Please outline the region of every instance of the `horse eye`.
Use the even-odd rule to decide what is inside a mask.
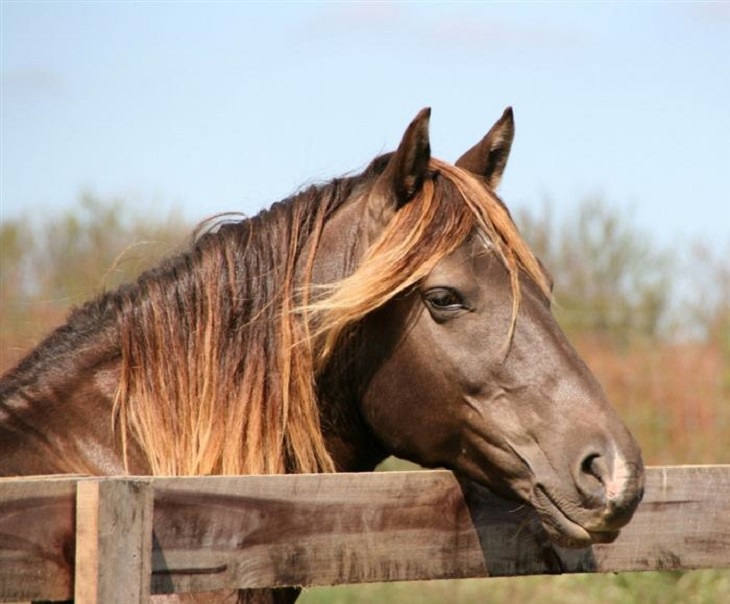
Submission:
[[[453,311],[465,309],[465,303],[463,298],[459,292],[450,288],[441,287],[428,290],[424,295],[424,299],[427,305],[434,311]]]

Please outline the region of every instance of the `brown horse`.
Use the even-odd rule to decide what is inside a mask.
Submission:
[[[495,190],[506,164],[515,129],[509,108],[485,137],[452,166],[431,157],[428,134],[429,110],[418,113],[395,152],[375,159],[362,174],[313,187],[248,220],[218,222],[199,235],[191,250],[142,275],[137,282],[104,294],[79,309],[0,382],[0,475],[67,473],[191,474],[368,471],[391,453],[429,467],[444,466],[472,480],[533,505],[549,535],[561,545],[580,546],[612,540],[631,517],[643,493],[643,466],[638,446],[610,406],[596,380],[567,341],[550,312],[550,279],[522,239]],[[296,591],[251,594],[253,598],[288,599]]]

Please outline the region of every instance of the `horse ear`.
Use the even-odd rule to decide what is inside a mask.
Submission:
[[[375,184],[368,206],[368,228],[371,240],[385,227],[397,211],[417,194],[421,188],[427,173],[430,156],[429,132],[430,108],[425,108],[420,111],[407,128],[397,149],[392,155],[383,172]]]
[[[500,118],[492,127],[483,139],[461,156],[455,165],[485,178],[489,187],[495,189],[501,180],[509,155],[514,136],[514,121],[512,107],[507,107]]]

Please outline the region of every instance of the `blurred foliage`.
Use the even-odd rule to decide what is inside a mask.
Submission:
[[[30,245],[23,245],[25,274],[18,284],[28,293],[64,305],[81,302],[100,289],[111,289],[133,278],[142,270],[158,263],[163,256],[171,252],[190,229],[182,221],[172,216],[164,221],[148,219],[140,213],[134,213],[120,200],[105,201],[89,194],[83,194],[77,205],[41,225],[35,233],[29,227],[18,223],[9,225],[16,233],[23,234]],[[8,243],[18,249],[18,237],[14,236]]]
[[[721,349],[726,359],[730,359],[730,244],[726,245],[725,249],[714,252],[704,244],[698,244],[690,248],[690,253],[682,272],[688,277],[680,316],[676,319],[680,325],[693,328],[702,341],[715,344]]]
[[[61,323],[71,307],[79,305],[94,294],[115,287],[155,264],[185,241],[190,229],[182,220],[174,216],[150,219],[121,200],[104,200],[90,194],[83,194],[75,205],[56,215],[30,221],[27,217],[0,223],[0,373],[12,365],[51,328]]]
[[[669,253],[657,250],[647,236],[634,227],[630,216],[625,216],[599,199],[591,199],[580,205],[575,214],[556,225],[550,205],[546,205],[540,214],[523,213],[519,220],[524,235],[555,279],[555,315],[568,334],[587,333],[625,345],[637,338],[654,338],[659,336],[668,319],[671,300],[672,259]]]
[[[517,220],[526,237],[555,278],[556,316],[640,443],[649,464],[730,463],[730,307],[730,249],[717,252],[700,245],[685,247],[681,257],[659,249],[636,227],[630,217],[597,200],[587,200],[569,218],[558,223],[548,205],[540,213],[522,214]],[[99,291],[130,279],[187,240],[190,229],[180,219],[152,220],[119,200],[104,200],[87,194],[64,213],[31,222],[19,220],[0,223],[0,372],[10,367],[49,330],[60,323],[69,308]],[[589,601],[610,604],[709,603],[730,601],[730,571],[709,570],[680,573],[641,573],[377,584],[306,590],[301,603],[354,604],[361,602],[492,603],[531,602],[568,604]],[[380,469],[410,469],[415,466],[390,457]]]

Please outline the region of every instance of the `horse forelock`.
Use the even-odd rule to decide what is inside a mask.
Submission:
[[[461,198],[475,217],[478,232],[489,241],[509,272],[512,294],[512,315],[510,328],[506,341],[506,350],[509,346],[516,322],[521,298],[519,279],[521,273],[525,274],[530,280],[534,282],[547,299],[552,299],[550,279],[517,228],[506,207],[493,190],[486,186],[485,182],[469,172],[436,160],[443,172],[458,190]]]
[[[503,203],[484,181],[469,172],[436,159],[430,159],[431,177],[425,180],[422,190],[398,211],[379,237],[368,250],[355,272],[343,280],[323,288],[317,300],[306,309],[316,329],[312,332],[320,340],[315,357],[315,371],[322,371],[330,360],[343,333],[371,312],[424,278],[442,258],[453,252],[476,232],[488,241],[509,272],[512,290],[513,312],[509,340],[516,320],[520,299],[519,276],[521,272],[534,281],[546,296],[550,298],[550,283],[538,261],[520,234]]]

